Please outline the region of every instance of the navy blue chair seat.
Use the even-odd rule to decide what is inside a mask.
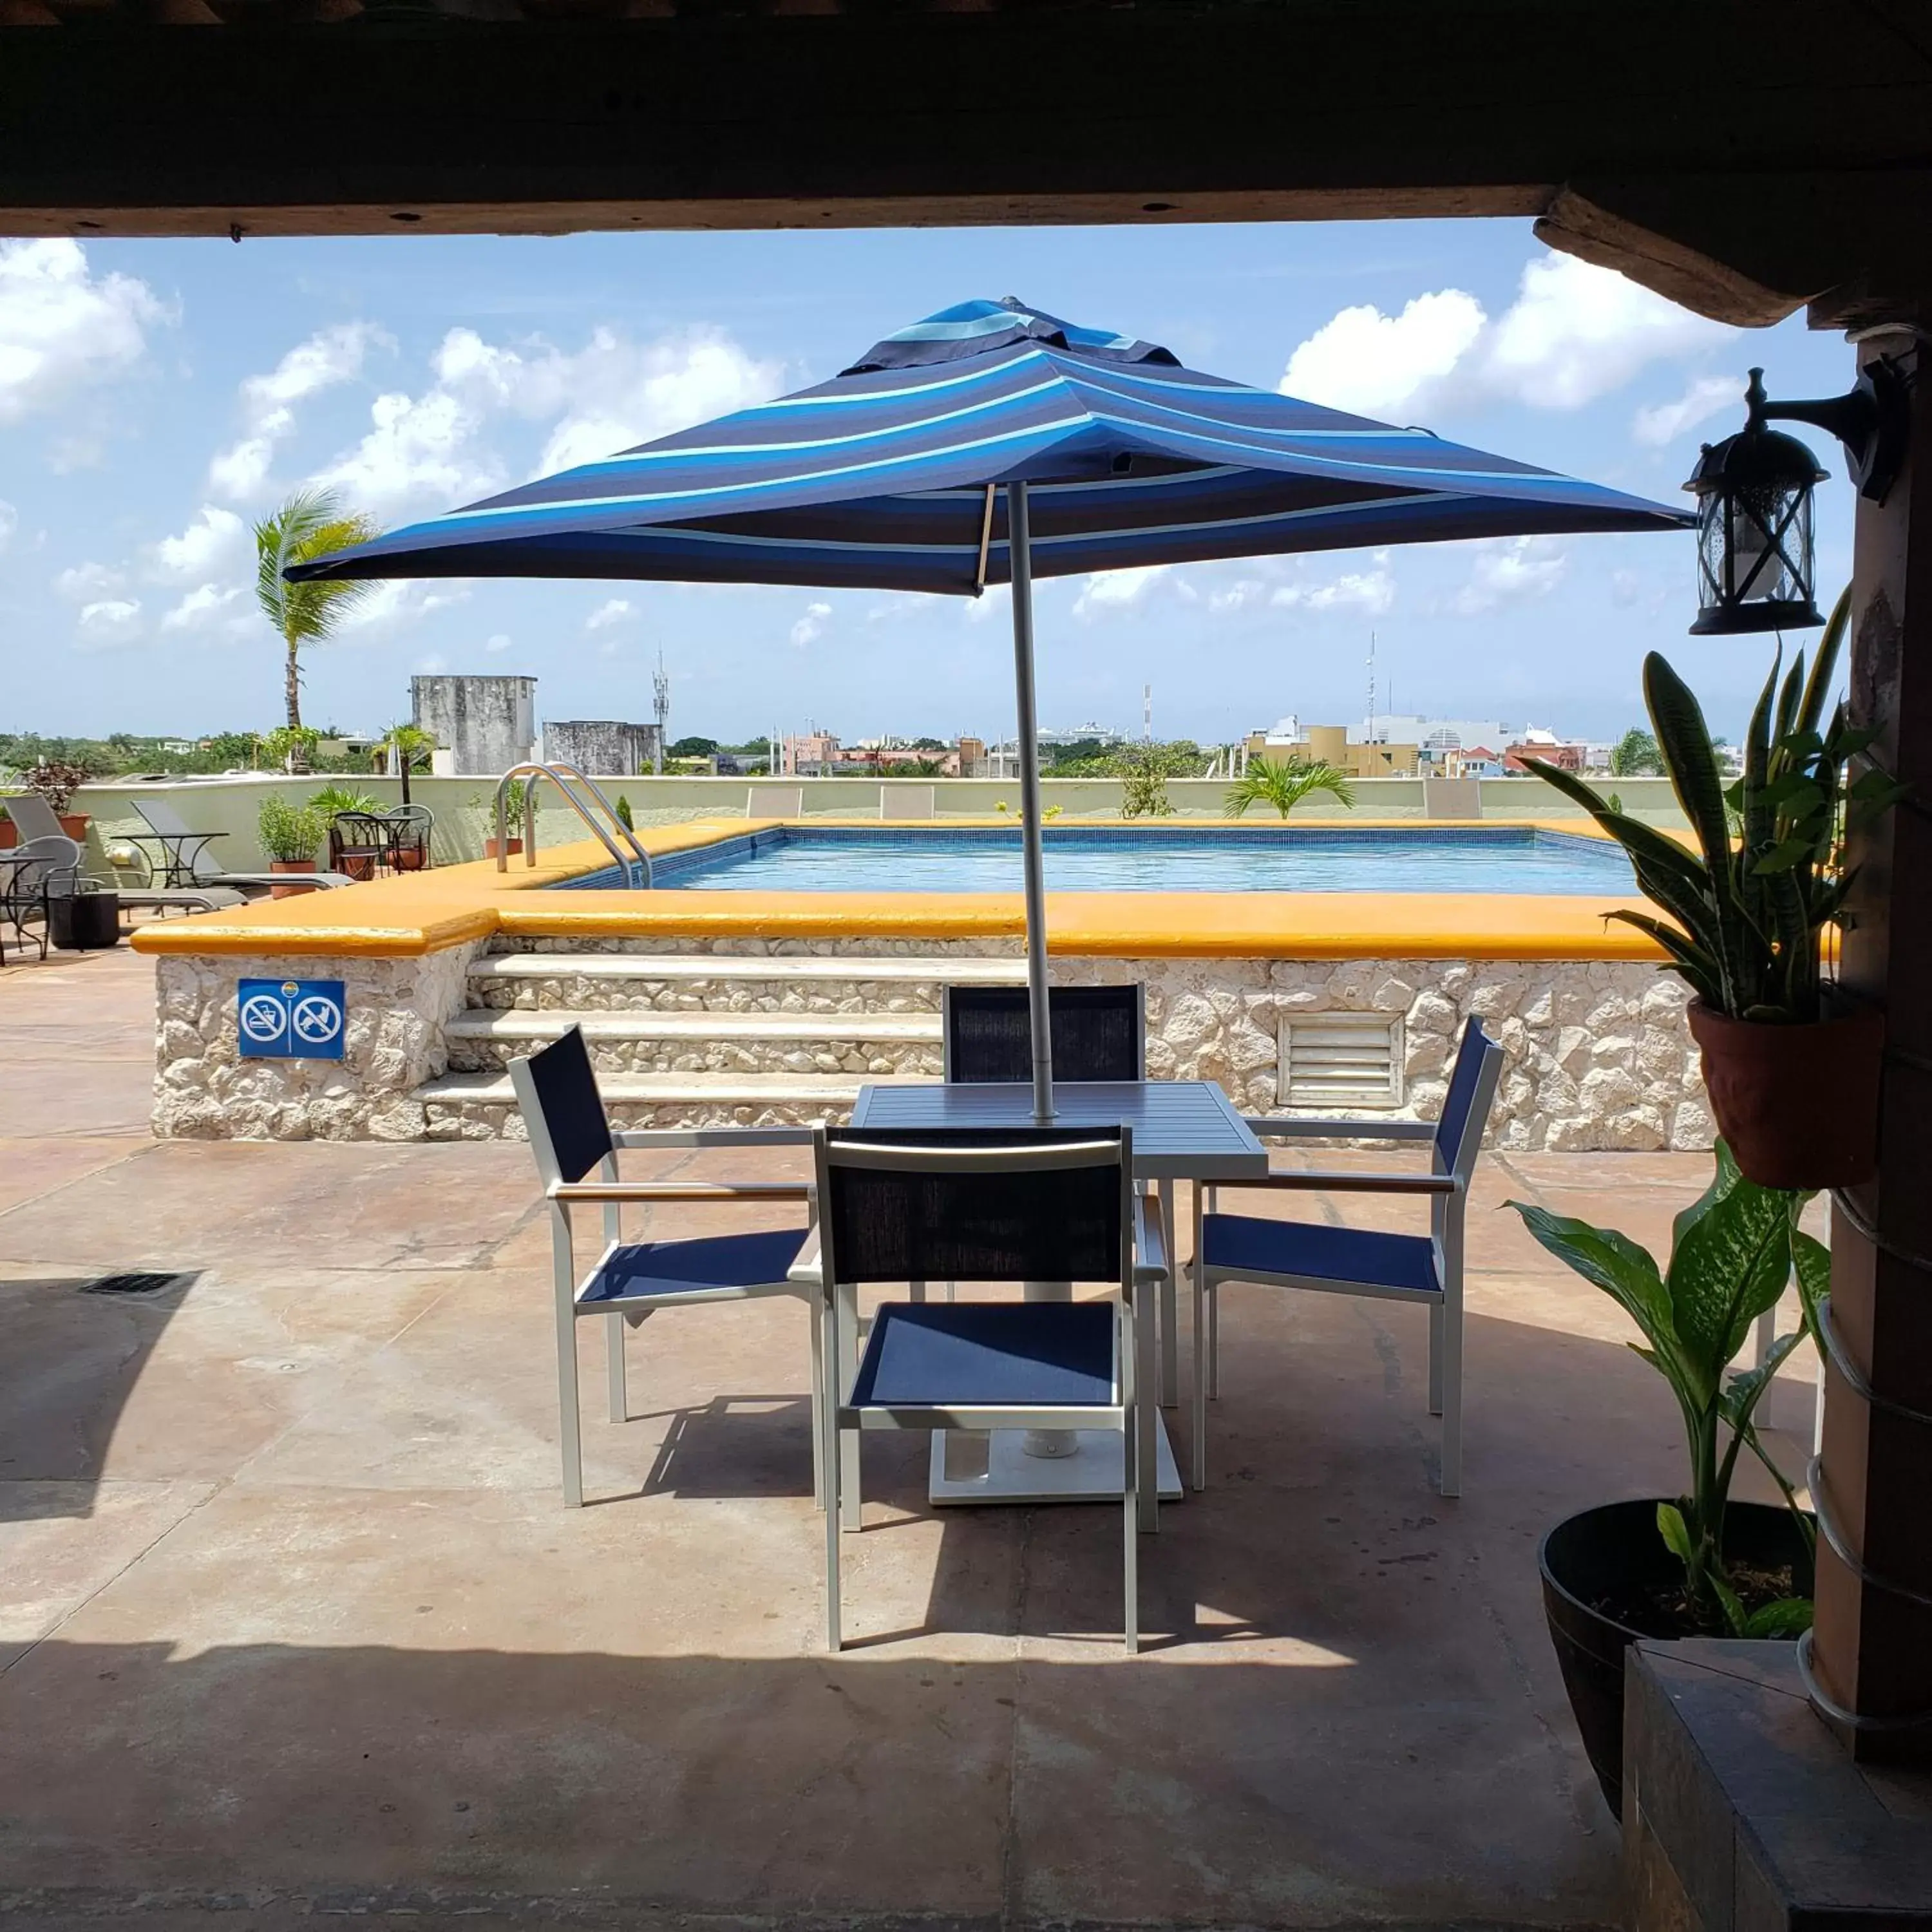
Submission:
[[[742,1292],[752,1286],[784,1282],[808,1238],[808,1229],[792,1228],[634,1244],[616,1248],[594,1270],[577,1297],[580,1306],[593,1304],[616,1306],[667,1297]]]
[[[1215,1213],[1203,1215],[1202,1253],[1208,1267],[1238,1276],[1292,1276],[1330,1282],[1373,1284],[1378,1294],[1439,1298],[1443,1292],[1434,1241],[1430,1238],[1335,1226]]]
[[[878,1312],[852,1390],[850,1408],[1109,1406],[1119,1401],[1113,1358],[1118,1314],[1111,1303],[887,1304]]]

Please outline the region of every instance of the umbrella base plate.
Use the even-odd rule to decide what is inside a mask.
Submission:
[[[1002,1429],[981,1435],[957,1431],[932,1432],[928,1495],[933,1505],[1118,1502],[1123,1498],[1122,1437],[1112,1431],[1074,1431],[1078,1447],[1072,1455],[1048,1458],[1028,1454],[1024,1447],[1026,1431]],[[1162,1502],[1179,1501],[1184,1492],[1163,1418],[1156,1420],[1156,1441],[1159,1496]],[[973,1444],[986,1444],[983,1472]]]

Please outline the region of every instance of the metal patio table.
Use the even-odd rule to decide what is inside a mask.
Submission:
[[[1174,1181],[1230,1182],[1266,1174],[1269,1156],[1217,1084],[1209,1081],[1054,1084],[1054,1127],[1126,1126],[1132,1130],[1136,1178],[1154,1182],[1160,1190],[1162,1237],[1173,1282]],[[990,1435],[986,1474],[954,1477],[946,1468],[947,1436],[935,1435],[929,1496],[934,1504],[1100,1501],[1124,1493],[1118,1438],[1102,1432],[1071,1432],[1070,1453],[1065,1434],[997,1430]],[[1024,1083],[964,1084],[868,1084],[861,1088],[851,1117],[854,1129],[1036,1126],[1034,1090]],[[1143,1528],[1154,1528],[1157,1498],[1178,1498],[1182,1487],[1156,1399],[1138,1402],[1137,1436]],[[1136,1310],[1139,1388],[1152,1396],[1156,1388],[1152,1294]],[[1071,1294],[1066,1283],[1028,1283],[1028,1298],[1059,1300]],[[1174,1324],[1169,1321],[1162,1352],[1172,1358]]]

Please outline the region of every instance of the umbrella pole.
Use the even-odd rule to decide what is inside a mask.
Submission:
[[[1028,493],[1024,482],[1006,484],[1017,708],[1029,1004],[1035,1120],[1047,1124],[1054,1118],[1050,1022],[1047,982],[1046,910],[1035,694]]]

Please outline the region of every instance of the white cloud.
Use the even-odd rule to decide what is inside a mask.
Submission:
[[[181,535],[164,538],[146,549],[149,575],[161,581],[194,581],[238,568],[254,549],[250,530],[233,512],[206,504]]]
[[[448,669],[447,660],[440,654],[431,653],[419,659],[414,667],[415,672],[424,675],[434,675],[442,674]]]
[[[148,326],[172,319],[171,312],[144,281],[117,272],[96,277],[80,243],[67,238],[0,242],[0,423],[20,418],[33,410],[56,408],[76,389],[124,374],[142,359]]]
[[[1568,556],[1555,539],[1549,537],[1525,536],[1486,541],[1474,546],[1476,556],[1470,579],[1454,597],[1454,608],[1463,615],[1481,615],[1506,604],[1532,600],[1546,596],[1563,578],[1568,566]]]
[[[1652,447],[1662,447],[1700,423],[1726,410],[1742,410],[1743,392],[1734,374],[1698,377],[1676,400],[1640,408],[1633,421],[1633,436],[1639,443]]]
[[[988,586],[979,597],[965,600],[964,615],[965,621],[975,625],[989,622],[997,618],[1004,623],[1011,621],[1011,590],[1010,584]]]
[[[388,579],[378,583],[369,594],[350,608],[341,617],[338,634],[370,633],[383,635],[412,624],[439,610],[452,607],[467,600],[471,593],[470,580]]]
[[[124,579],[122,572],[96,561],[88,561],[62,571],[53,578],[52,587],[57,596],[75,602],[90,602],[110,596],[122,586]]]
[[[808,606],[805,615],[792,625],[789,634],[791,644],[798,649],[806,649],[824,634],[826,622],[832,615],[832,606],[822,602],[814,602]]]
[[[14,504],[0,499],[0,551],[3,551],[9,546],[18,526],[18,513]]]
[[[490,635],[485,642],[484,650],[489,654],[499,654],[508,651],[512,646],[512,639],[508,634],[499,633]]]
[[[131,641],[140,635],[140,602],[133,598],[102,599],[82,605],[78,614],[77,640],[83,649],[105,648]]]
[[[240,586],[206,581],[187,593],[160,618],[159,628],[164,632],[196,630],[205,627],[217,614],[236,602],[241,594]]]
[[[1155,583],[1167,573],[1171,566],[1160,564],[1130,567],[1088,574],[1072,609],[1074,617],[1090,620],[1114,611],[1138,606]]]
[[[246,498],[257,491],[266,479],[276,444],[295,428],[295,405],[327,388],[352,380],[359,375],[370,346],[394,346],[391,338],[372,325],[358,322],[320,330],[287,352],[272,370],[247,378],[240,386],[243,432],[236,442],[218,453],[210,463],[210,486],[232,499]]]
[[[1356,610],[1372,616],[1384,614],[1395,602],[1395,584],[1386,550],[1372,554],[1370,570],[1348,572],[1321,584],[1292,583],[1280,586],[1270,594],[1268,602],[1273,607],[1323,611],[1337,609]]]
[[[1207,598],[1208,608],[1211,614],[1221,614],[1241,610],[1260,600],[1266,594],[1267,586],[1263,581],[1253,578],[1243,578],[1217,589],[1210,590]]]
[[[1351,412],[1380,417],[1400,415],[1424,389],[1450,374],[1479,338],[1487,321],[1484,310],[1473,296],[1454,288],[1418,296],[1392,316],[1367,304],[1343,309],[1293,352],[1279,386],[1284,394]]]
[[[372,428],[356,447],[318,474],[316,482],[344,491],[352,506],[386,520],[411,499],[424,500],[440,507],[475,498],[499,487],[503,479],[500,460],[493,453],[472,447],[482,423],[479,412],[445,389],[433,388],[418,398],[392,392],[378,396],[371,406]]]
[[[1502,403],[1564,410],[1580,408],[1623,386],[1652,363],[1702,352],[1735,332],[1680,307],[1619,274],[1568,255],[1549,254],[1526,263],[1514,302],[1492,321],[1473,295],[1452,288],[1418,296],[1394,316],[1366,304],[1343,310],[1294,350],[1280,384],[1284,392],[1341,409],[1384,417],[1420,410]]]
[[[614,598],[607,601],[590,614],[586,620],[584,628],[587,632],[593,632],[621,622],[634,615],[634,607],[628,599]]]

